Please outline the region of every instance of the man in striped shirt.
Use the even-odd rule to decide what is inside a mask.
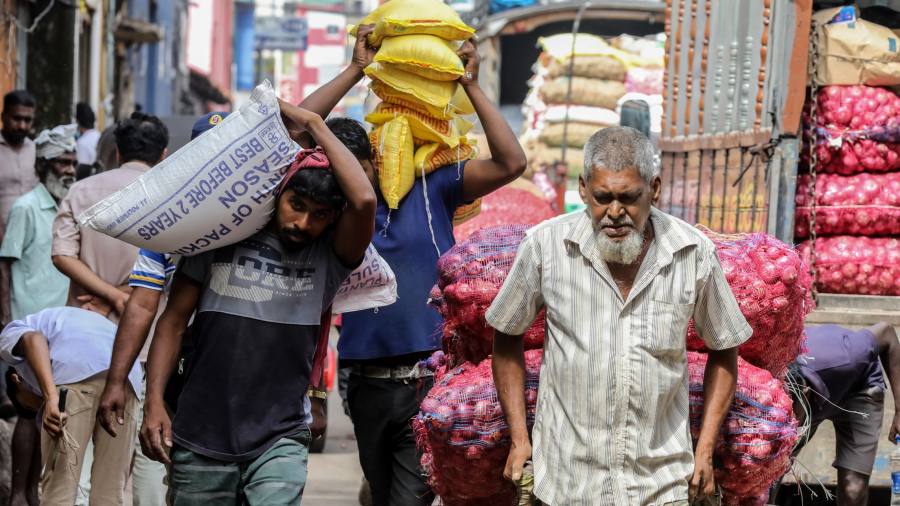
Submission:
[[[588,210],[555,218],[532,229],[522,243],[511,272],[487,314],[487,320],[497,331],[494,344],[494,377],[513,440],[504,475],[516,481],[521,477],[523,465],[533,455],[525,417],[523,333],[541,308],[546,308],[547,331],[533,439],[536,497],[545,504],[573,506],[620,505],[686,505],[692,500],[712,498],[715,490],[712,456],[717,434],[733,396],[737,372],[737,347],[753,332],[742,315],[726,281],[712,242],[696,229],[654,208],[660,194],[661,182],[649,139],[629,127],[611,127],[594,134],[585,148],[585,171],[580,180],[580,192]],[[690,439],[685,340],[687,325],[691,318],[710,351],[705,378],[705,410],[699,440],[694,451]]]

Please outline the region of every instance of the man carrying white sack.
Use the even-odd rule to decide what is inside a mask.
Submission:
[[[112,438],[96,425],[97,400],[106,377],[116,326],[97,313],[70,307],[48,308],[11,323],[0,333],[0,357],[15,368],[28,391],[44,398],[39,415],[42,421],[41,448],[43,467],[41,505],[69,506],[75,503],[78,484],[89,442],[93,441],[94,464],[89,470],[92,483],[90,502],[91,506],[123,505],[125,485],[130,474],[134,440],[133,434],[137,429],[135,414],[141,387],[140,367],[133,366],[128,376],[129,388],[126,405],[127,421],[121,430],[126,437]],[[64,412],[59,408],[60,386],[68,389]]]
[[[218,504],[299,505],[306,480],[306,466],[311,433],[301,397],[320,372],[313,368],[323,311],[329,306],[341,282],[362,262],[374,229],[376,196],[356,157],[333,135],[319,115],[282,102],[280,111],[291,138],[296,141],[307,131],[322,148],[300,151],[276,191],[275,214],[264,229],[244,241],[183,259],[176,272],[168,304],[158,323],[150,349],[144,423],[141,430],[141,445],[153,458],[170,465],[168,503],[177,506]],[[183,331],[196,310],[193,326],[195,349],[173,421],[168,415],[162,396],[178,357]]]
[[[494,380],[511,431],[512,445],[503,476],[515,481],[521,478],[523,466],[532,456],[525,411],[523,333],[541,308],[547,309],[547,332],[533,436],[535,475],[534,493],[542,503],[553,505],[685,505],[694,500],[711,500],[715,490],[712,459],[716,438],[734,394],[737,374],[737,347],[752,334],[727,283],[712,242],[695,228],[653,207],[659,198],[661,182],[649,139],[629,127],[610,127],[594,134],[585,147],[585,170],[580,179],[580,194],[588,210],[559,217],[532,228],[519,249],[515,264],[485,318],[497,331],[494,343]],[[689,419],[685,339],[688,322],[692,318],[710,353],[704,380],[705,410],[699,439],[692,453]]]
[[[349,407],[360,452],[360,462],[371,488],[374,506],[403,506],[430,505],[433,499],[421,468],[411,424],[421,400],[433,384],[433,379],[416,367],[417,363],[440,348],[442,318],[426,303],[437,278],[437,259],[454,245],[452,218],[457,208],[497,189],[519,177],[525,171],[526,159],[515,135],[478,84],[479,59],[475,46],[466,41],[458,53],[466,69],[459,82],[472,103],[490,146],[491,158],[465,161],[438,169],[423,178],[416,178],[413,187],[394,210],[390,210],[380,190],[374,245],[397,275],[398,299],[394,304],[373,310],[343,314],[339,351],[342,364],[352,367],[348,388]],[[303,106],[324,115],[364,76],[363,71],[371,62],[376,49],[367,46],[366,38],[372,31],[372,25],[359,27],[352,63],[345,71],[304,100]],[[369,173],[373,186],[378,189],[377,174]]]

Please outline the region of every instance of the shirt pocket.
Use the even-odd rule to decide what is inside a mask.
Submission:
[[[651,300],[649,316],[645,322],[647,327],[645,347],[653,354],[663,355],[676,353],[680,354],[684,352],[685,347],[687,326],[693,309],[693,304],[685,304]]]

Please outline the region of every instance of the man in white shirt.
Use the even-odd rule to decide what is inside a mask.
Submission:
[[[27,390],[42,397],[44,403],[39,414],[42,420],[41,451],[44,467],[42,505],[71,505],[75,502],[79,478],[88,442],[93,440],[95,461],[91,474],[91,505],[121,505],[124,501],[124,489],[129,475],[136,425],[136,414],[142,379],[139,366],[133,366],[128,376],[130,386],[125,413],[125,423],[120,429],[131,437],[113,438],[100,428],[96,421],[99,395],[104,385],[117,326],[99,314],[73,307],[59,307],[44,310],[8,324],[0,334],[0,358],[14,367]],[[68,389],[64,411],[59,410],[60,387]]]
[[[78,127],[79,136],[77,140],[77,160],[80,171],[85,173],[79,180],[88,176],[96,161],[97,155],[97,147],[100,136],[100,132],[95,129],[95,116],[90,106],[86,103],[81,102],[76,105],[76,120]]]
[[[651,143],[643,134],[629,127],[611,127],[595,133],[585,147],[585,171],[580,180],[580,193],[588,209],[549,220],[530,230],[520,246],[514,266],[485,317],[497,331],[494,343],[494,375],[500,400],[511,431],[512,447],[504,473],[510,479],[520,479],[524,462],[533,455],[526,423],[522,334],[542,308],[546,309],[547,329],[533,437],[535,493],[543,504],[573,506],[622,505],[687,505],[689,500],[710,498],[714,492],[712,457],[718,431],[731,403],[737,375],[737,347],[752,334],[727,283],[712,242],[697,229],[652,207],[660,196],[661,182]],[[694,449],[690,440],[685,334],[691,318],[710,352],[704,380],[705,409],[699,439]]]

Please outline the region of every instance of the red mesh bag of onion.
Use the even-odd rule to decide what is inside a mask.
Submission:
[[[706,231],[707,235],[713,240],[727,281],[739,305],[741,311],[753,330],[753,336],[739,348],[740,356],[752,364],[765,369],[776,375],[782,375],[788,366],[801,352],[804,339],[803,323],[806,316],[814,307],[810,296],[811,282],[808,266],[793,248],[769,235],[760,233],[725,236]],[[687,345],[689,350],[706,351],[705,346],[691,323],[688,330]]]
[[[430,303],[440,312],[444,319],[443,337],[444,350],[460,361],[480,362],[492,352],[494,330],[486,323],[485,314],[502,286],[514,262],[519,245],[524,238],[528,225],[505,225],[481,230],[474,233],[466,240],[455,245],[438,260],[439,279],[437,285],[432,289]],[[545,318],[543,310],[524,334],[525,349],[534,349],[543,347]]]
[[[793,415],[792,398],[786,391],[782,382],[767,371],[753,366],[739,358],[737,387],[734,400],[719,435],[714,456],[717,463],[715,470],[716,482],[723,488],[723,501],[725,506],[759,506],[767,504],[769,487],[790,469],[793,450],[798,440],[798,424]],[[691,433],[695,443],[699,436],[704,404],[703,383],[707,354],[688,352]]]
[[[493,380],[491,359],[486,359],[477,365],[467,362],[443,372],[421,404],[419,415],[412,421],[418,445],[423,452],[422,466],[428,476],[429,484],[446,505],[492,506],[512,503],[515,498],[515,487],[502,477],[502,473],[509,450],[509,429],[502,411]],[[526,351],[526,398],[527,420],[529,428],[533,425],[542,355],[542,350]],[[440,357],[433,357],[436,366],[441,367]]]

